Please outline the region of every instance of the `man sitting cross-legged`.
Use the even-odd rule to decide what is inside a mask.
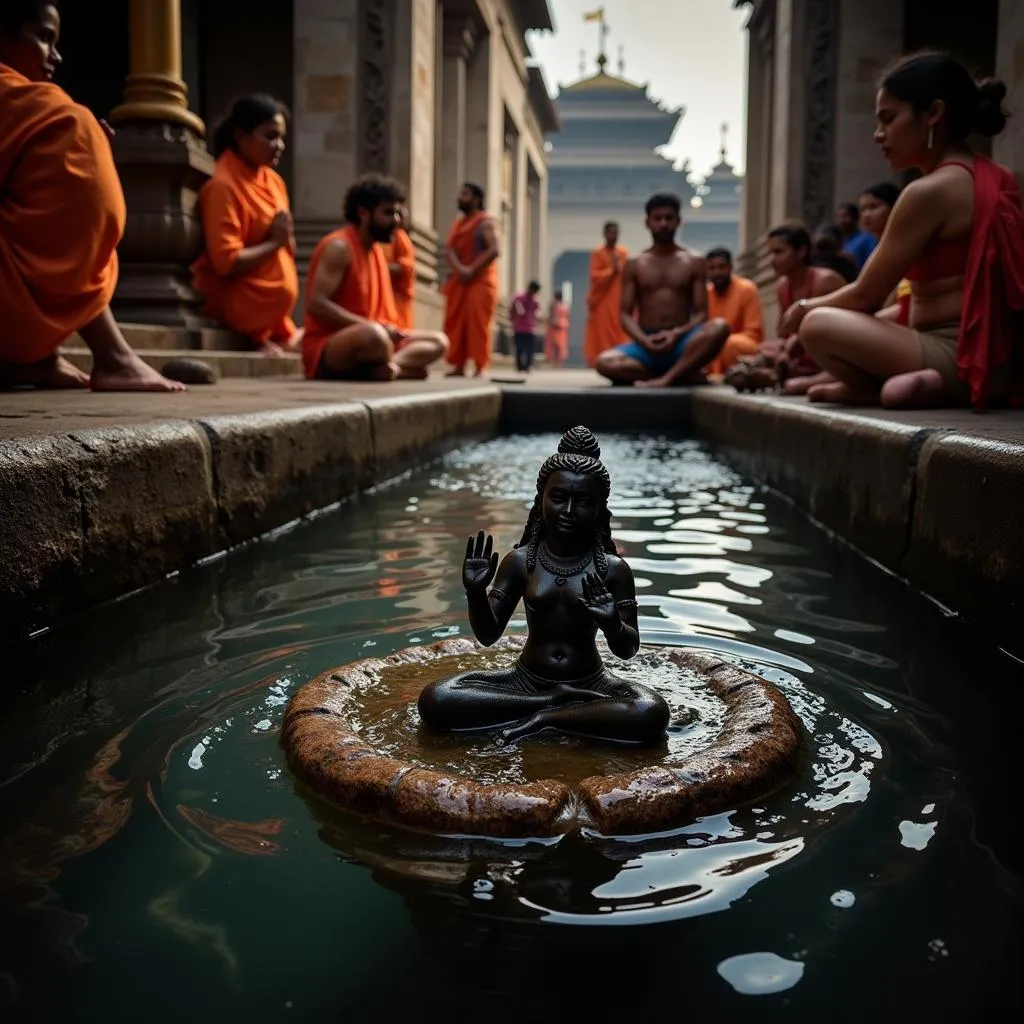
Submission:
[[[400,329],[390,270],[381,245],[391,240],[398,221],[398,210],[405,197],[397,183],[375,173],[360,177],[347,191],[343,208],[347,226],[328,234],[319,242],[311,258],[302,346],[305,373],[308,378],[387,381],[399,378],[426,379],[429,365],[444,357],[449,343],[444,333]]]
[[[676,244],[675,237],[681,222],[679,197],[668,193],[651,196],[646,205],[646,224],[652,236],[653,246],[627,261],[623,274],[621,304],[621,325],[632,340],[602,353],[597,359],[596,370],[615,384],[651,387],[705,383],[704,367],[718,355],[731,331],[725,320],[707,320],[707,274],[704,260],[695,253]]]

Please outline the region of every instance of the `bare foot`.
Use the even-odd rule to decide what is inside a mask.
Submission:
[[[486,371],[480,368],[477,368],[472,376],[475,378],[481,378],[485,376]]]
[[[281,358],[284,354],[284,350],[281,345],[271,341],[257,343],[258,350],[265,356],[275,358]]]
[[[89,376],[74,366],[64,358],[56,353],[38,362],[26,365],[8,364],[0,364],[0,387],[27,385],[42,389],[70,389],[87,388],[89,384]]]
[[[824,371],[818,374],[793,377],[786,380],[782,390],[787,394],[796,395],[806,394],[811,387],[821,384],[836,383],[836,378]]]
[[[392,362],[375,365],[368,373],[367,379],[371,381],[382,382],[388,382],[394,380],[399,374],[399,368],[397,364]]]
[[[398,367],[397,379],[422,380],[426,380],[429,375],[429,371],[427,367],[414,365],[410,366],[404,365],[399,361],[394,364]]]
[[[644,380],[638,380],[634,382],[634,387],[648,389],[671,387],[672,381],[663,376]]]
[[[98,366],[94,363],[89,385],[93,391],[182,392],[189,390],[184,384],[169,380],[150,367],[130,349],[125,354],[109,364]]]
[[[297,351],[301,349],[302,342],[304,335],[304,327],[299,327],[283,346],[284,351],[289,352]]]
[[[882,386],[880,399],[883,407],[893,409],[926,408],[942,405],[945,398],[945,389],[939,372],[931,368],[893,376]]]
[[[451,370],[445,374],[445,377],[461,377],[465,376],[465,371],[464,367],[456,367]]]
[[[808,398],[811,402],[820,403],[832,403],[848,405],[879,405],[879,392],[858,392],[842,382],[815,385],[807,391]]]
[[[535,716],[500,730],[495,737],[496,745],[504,747],[511,745],[528,736],[540,731],[542,725]]]

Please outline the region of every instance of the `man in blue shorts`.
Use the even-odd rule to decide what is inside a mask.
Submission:
[[[679,198],[675,194],[663,193],[652,196],[646,203],[646,225],[652,236],[652,246],[626,262],[622,275],[621,326],[631,340],[601,353],[595,370],[614,384],[654,387],[705,383],[704,367],[718,355],[731,331],[725,320],[707,318],[706,264],[702,257],[674,241],[681,222]]]

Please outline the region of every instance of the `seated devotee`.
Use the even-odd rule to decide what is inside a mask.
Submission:
[[[768,248],[777,278],[777,296],[780,313],[788,309],[796,299],[825,295],[844,285],[844,279],[833,270],[810,265],[812,244],[810,236],[803,224],[789,222],[773,228],[768,234]],[[789,392],[801,393],[821,371],[797,342],[795,334],[783,333],[781,319],[777,338],[764,341],[757,354],[734,364],[727,373],[726,381],[741,391],[753,391],[774,387],[784,381]]]
[[[859,207],[857,203],[847,202],[841,204],[837,211],[837,226],[841,239],[841,251],[849,256],[853,262],[855,271],[859,272],[875,247],[876,239],[862,229],[859,220]]]
[[[563,294],[562,290],[555,290],[549,309],[546,328],[544,349],[545,363],[553,367],[562,367],[567,359],[568,351],[570,316],[570,310],[563,300]]]
[[[878,241],[882,237],[893,207],[900,194],[900,187],[892,182],[885,181],[868,187],[861,194],[859,202],[861,228]],[[876,316],[907,325],[909,321],[910,283],[904,279],[899,284]]]
[[[763,339],[763,311],[757,286],[750,280],[734,273],[731,252],[723,246],[710,249],[705,255],[708,281],[708,318],[724,320],[729,325],[730,333],[718,357],[709,364],[709,373],[722,373],[741,358],[755,354]]]
[[[847,283],[855,279],[858,274],[852,257],[843,251],[841,232],[835,224],[825,223],[817,228],[812,238],[812,253],[810,262],[812,267],[822,267],[834,271]]]
[[[287,108],[273,97],[257,94],[238,98],[213,133],[212,149],[216,159],[214,175],[201,189],[200,209],[204,232],[204,251],[192,266],[194,287],[205,297],[204,314],[247,338],[269,356],[297,346],[302,337],[291,317],[299,293],[293,227],[286,184],[276,170],[285,148]]]
[[[385,243],[381,246],[388,264],[394,293],[398,327],[402,330],[407,331],[412,329],[414,314],[415,280],[415,249],[406,228],[409,220],[408,209],[403,205],[398,208],[396,225],[391,242]]]
[[[405,197],[396,181],[370,173],[354,181],[344,200],[345,227],[327,234],[317,245],[312,255],[306,294],[305,331],[302,341],[304,369],[308,378],[378,381],[397,379],[426,379],[429,365],[444,357],[449,343],[442,333],[399,328],[390,270],[381,246],[391,240],[397,223],[397,209]]]
[[[828,296],[797,301],[783,315],[783,329],[798,333],[802,343],[836,380],[810,389],[811,400],[904,407],[973,404],[980,408],[1024,401],[1024,224],[1019,186],[1011,172],[969,149],[967,138],[973,134],[996,136],[1005,127],[1005,85],[990,78],[977,84],[966,69],[948,54],[927,52],[903,58],[883,77],[878,94],[875,139],[895,172],[918,168],[923,175],[905,188],[895,204],[878,247],[857,281]],[[912,282],[908,327],[874,316],[903,278]]]
[[[719,353],[731,332],[726,321],[718,319],[708,320],[707,268],[703,258],[674,241],[681,222],[679,197],[669,193],[657,193],[646,202],[646,225],[652,236],[652,246],[627,261],[623,270],[620,315],[621,327],[631,340],[599,355],[595,370],[614,384],[660,387],[706,383],[705,368]]]
[[[57,50],[60,22],[56,4],[29,0],[5,0],[0,6],[0,386],[27,385],[49,388],[90,387],[94,390],[182,391],[184,386],[166,379],[142,361],[126,342],[109,308],[118,277],[117,247],[125,228],[126,208],[107,133],[90,111],[74,102],[52,79],[61,59]],[[84,374],[59,355],[59,346],[77,332],[93,354],[91,375]]]
[[[536,281],[531,281],[526,290],[517,294],[513,297],[510,309],[514,339],[516,364],[517,371],[527,372],[532,368],[536,345],[536,330],[539,305],[537,297],[540,291],[540,284]]]

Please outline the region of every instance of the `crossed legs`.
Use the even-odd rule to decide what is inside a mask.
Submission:
[[[328,338],[321,359],[321,364],[329,377],[386,381],[396,379],[425,379],[428,375],[428,367],[446,354],[448,347],[447,337],[441,332],[412,331],[405,342],[397,351],[386,330],[379,324],[367,325],[354,325],[337,331]]]

